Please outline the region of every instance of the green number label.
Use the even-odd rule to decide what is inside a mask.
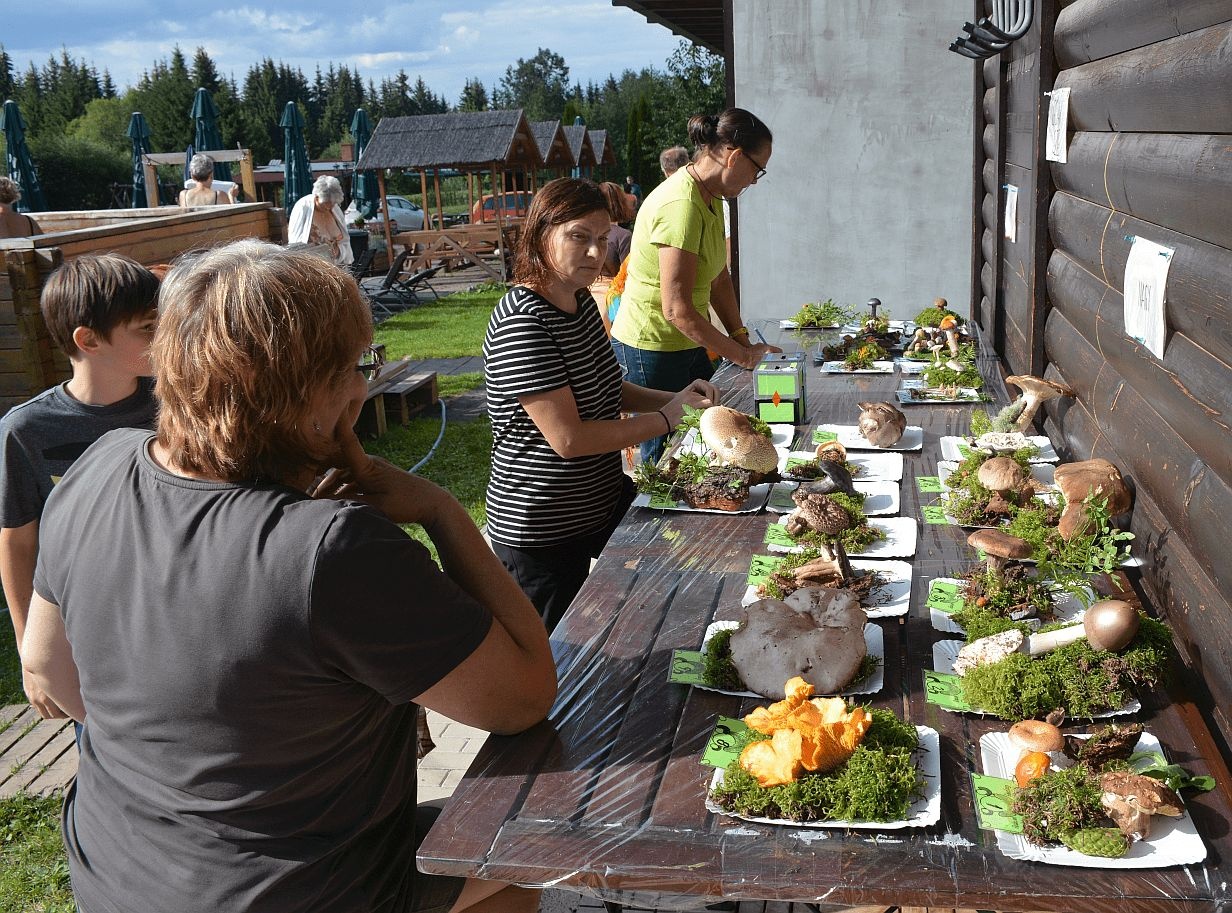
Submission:
[[[704,660],[702,652],[677,649],[673,651],[672,659],[669,671],[668,682],[691,685],[702,685],[706,684],[704,673]]]
[[[923,507],[923,513],[926,523],[931,524],[948,524],[949,522],[945,514],[945,510],[942,506],[936,505]]]
[[[947,614],[952,614],[959,611],[963,608],[963,601],[958,592],[958,586],[955,584],[933,581],[930,585],[929,595],[926,601],[927,606]]]
[[[916,478],[918,491],[922,493],[941,493],[943,490],[939,478],[935,476],[920,476]]]
[[[957,445],[957,449],[962,459],[968,458],[974,452],[966,445],[961,443]]]
[[[812,434],[812,440],[814,444],[820,444],[835,441],[839,438],[836,432],[815,429]]]
[[[651,508],[662,509],[671,509],[677,507],[677,502],[671,498],[667,498],[657,495],[653,495],[650,500],[649,505]]]
[[[938,672],[931,670],[923,670],[924,686],[927,702],[946,709],[961,711],[966,711],[972,709],[962,696],[961,682],[958,676],[951,674]]]
[[[785,547],[794,547],[799,544],[786,530],[782,524],[775,523],[768,526],[764,541],[767,544],[777,545]]]
[[[981,774],[972,774],[973,790],[979,827],[983,829],[994,829],[1019,834],[1023,831],[1021,817],[1011,812],[1015,786],[1013,781]]]
[[[768,577],[778,569],[782,559],[770,556],[755,555],[752,559],[747,580],[748,585],[756,586],[763,582]]]
[[[720,716],[714,731],[709,739],[702,757],[702,763],[711,767],[725,768],[733,761],[739,759],[739,752],[735,747],[737,735],[748,728],[741,720]]]

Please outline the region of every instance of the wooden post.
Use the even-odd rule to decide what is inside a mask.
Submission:
[[[246,148],[243,152],[243,156],[240,161],[241,177],[241,181],[247,201],[251,202],[257,199],[252,157]]]
[[[160,204],[157,170],[154,163],[148,156],[143,158],[143,164],[145,176],[146,204],[148,208],[157,208]]]
[[[467,209],[467,221],[469,222],[471,214],[474,208],[474,191],[473,180],[475,176],[471,171],[467,171],[466,175],[467,181],[468,200]]]
[[[394,258],[389,211],[386,196],[385,169],[378,169],[377,174],[380,199],[380,210],[383,215],[383,224],[388,256],[392,266]]]
[[[423,227],[426,229],[427,225],[428,214],[430,210],[428,195],[426,173],[425,169],[420,169],[419,173],[421,186],[421,191],[422,209],[425,215],[425,223]]]
[[[497,250],[500,261],[500,274],[506,280],[508,279],[504,238],[503,207],[496,204],[503,203],[503,175],[499,180],[499,191],[498,187],[498,162],[492,161],[492,176],[494,211],[498,228],[497,237]],[[500,193],[500,198],[496,195]]]
[[[437,223],[436,228],[439,230],[443,229],[443,217],[441,191],[440,171],[439,167],[434,170],[434,185],[437,214]]]

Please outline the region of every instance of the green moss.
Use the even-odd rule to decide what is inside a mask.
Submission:
[[[961,324],[962,318],[955,312],[946,308],[940,308],[934,306],[923,309],[914,320],[917,326],[924,327],[937,327],[945,317],[950,316],[955,318]]]
[[[794,782],[776,787],[764,788],[735,761],[726,768],[722,785],[712,792],[712,799],[725,809],[747,816],[781,818],[798,821],[843,820],[890,821],[904,819],[910,806],[923,792],[924,782],[917,770],[913,752],[919,746],[915,728],[883,710],[871,710],[873,722],[864,739],[846,763],[826,774],[806,774]],[[746,742],[766,737],[754,734]]]
[[[1106,817],[1100,805],[1101,793],[1098,776],[1085,765],[1079,764],[1063,770],[1052,771],[1017,789],[1012,807],[1014,813],[1023,817],[1024,835],[1028,840],[1038,845],[1060,841],[1060,834],[1103,824]]]
[[[821,302],[806,303],[794,317],[794,321],[799,328],[810,328],[839,326],[855,319],[856,314],[854,309],[836,304],[831,298]]]
[[[704,655],[703,675],[707,684],[712,687],[730,691],[743,691],[747,688],[731,659],[730,640],[736,629],[720,630],[708,641]]]
[[[976,667],[961,678],[963,698],[973,706],[1007,720],[1017,720],[1040,716],[1060,707],[1071,717],[1087,717],[1123,706],[1129,698],[1132,685],[1151,687],[1164,679],[1172,654],[1171,636],[1165,624],[1141,614],[1139,631],[1131,645],[1119,654],[1094,650],[1084,639],[1038,657],[1015,654],[1000,662]],[[1016,625],[1006,620],[1002,629]],[[972,628],[967,628],[969,639],[974,639]],[[989,622],[988,628],[995,628],[997,623]]]

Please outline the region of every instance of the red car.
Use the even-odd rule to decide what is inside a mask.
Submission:
[[[525,216],[529,209],[533,194],[529,191],[509,191],[495,197],[490,194],[485,194],[474,204],[471,214],[471,223],[490,222],[495,222],[497,218],[496,207],[501,206],[501,219]]]

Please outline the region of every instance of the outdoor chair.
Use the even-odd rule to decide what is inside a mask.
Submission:
[[[357,281],[369,275],[376,252],[374,249],[364,249],[349,267],[350,272]]]
[[[420,270],[405,280],[398,283],[400,289],[415,298],[418,304],[420,290],[425,289],[431,292],[434,299],[439,300],[439,295],[430,282],[442,267],[438,265]]]
[[[359,287],[367,298],[375,320],[388,318],[398,311],[407,309],[419,300],[413,293],[408,294],[400,288],[399,278],[412,251],[405,249],[394,258],[385,276],[379,279],[359,280]]]

